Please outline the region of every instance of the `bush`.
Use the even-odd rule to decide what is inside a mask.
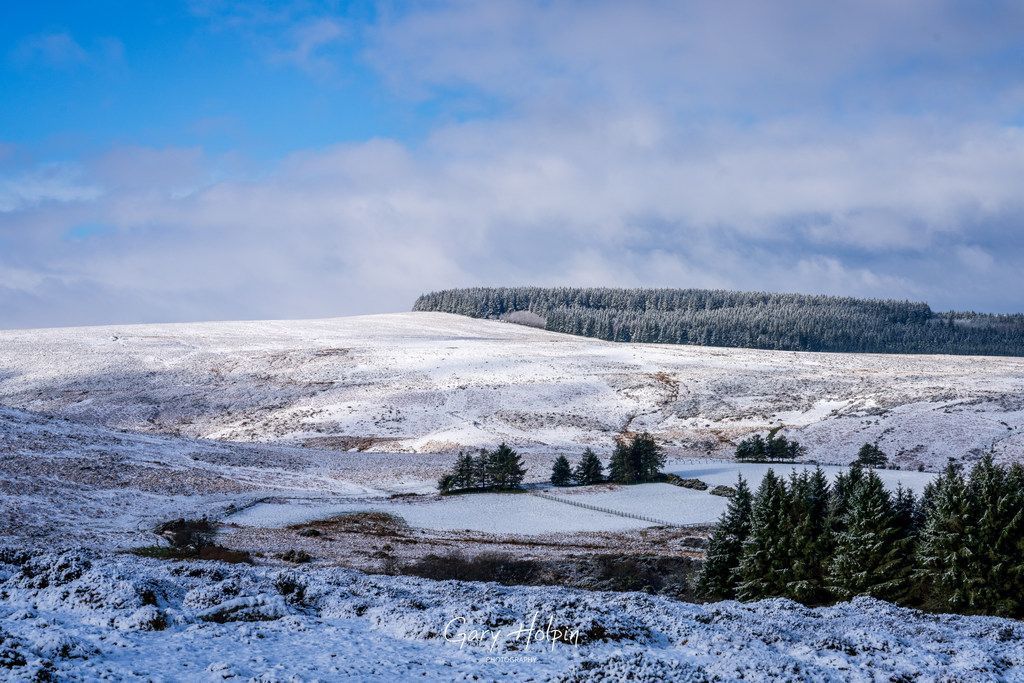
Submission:
[[[709,491],[709,494],[719,496],[731,498],[736,495],[736,489],[737,488],[725,485],[717,485]]]
[[[209,544],[212,540],[215,530],[213,525],[207,518],[195,519],[181,518],[163,523],[156,527],[155,532],[168,540],[173,547],[180,548],[192,547],[197,548]]]
[[[130,553],[143,557],[168,560],[194,560],[217,561],[236,564],[252,564],[252,555],[247,551],[230,549],[217,545],[207,545],[200,548],[181,548],[170,546],[147,546],[131,549]]]
[[[532,584],[538,577],[542,565],[536,561],[517,559],[509,555],[498,553],[483,553],[471,558],[457,551],[452,551],[444,555],[429,554],[414,562],[394,568],[399,573],[437,580],[492,581],[508,585]]]
[[[274,555],[279,559],[292,563],[298,564],[311,562],[312,556],[304,550],[300,550],[290,549],[290,550]]]
[[[709,488],[708,484],[697,478],[681,478],[672,474],[666,476],[665,482],[670,484],[681,487],[702,491],[706,490]]]

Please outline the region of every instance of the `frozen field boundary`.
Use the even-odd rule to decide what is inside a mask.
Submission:
[[[634,519],[651,523],[661,526],[681,528],[708,526],[704,523],[684,524],[672,523],[662,520],[642,515],[625,512],[605,507],[571,500],[550,494],[534,491],[529,491],[530,495],[565,504],[581,508],[627,518]]]

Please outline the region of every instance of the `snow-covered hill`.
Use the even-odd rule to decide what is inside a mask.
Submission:
[[[20,680],[159,680],[426,679],[641,680],[1011,680],[1024,678],[1024,636],[1019,623],[992,618],[927,615],[867,599],[811,610],[783,600],[699,606],[639,593],[591,593],[564,588],[445,582],[367,574],[333,565],[361,551],[358,567],[374,572],[383,537],[333,530],[329,538],[305,538],[299,530],[274,528],[312,509],[319,520],[346,506],[390,512],[416,528],[392,539],[391,559],[471,545],[569,557],[607,547],[579,545],[575,532],[611,538],[618,554],[653,545],[684,555],[699,548],[671,529],[651,532],[648,522],[597,512],[577,516],[577,507],[531,496],[419,497],[450,463],[452,449],[508,441],[523,449],[532,480],[547,471],[554,451],[607,450],[621,429],[648,429],[670,444],[675,456],[729,455],[732,441],[751,431],[783,423],[822,461],[846,463],[859,443],[876,439],[905,466],[928,465],[994,445],[1000,457],[1018,459],[1024,452],[1024,359],[835,355],[616,344],[442,314],[403,314],[320,321],[221,323],[0,332],[0,536],[9,547],[0,547],[0,676]],[[261,550],[256,566],[142,560],[121,549],[154,543],[157,522],[203,514],[221,521],[219,540]],[[683,517],[724,505],[724,499],[661,483],[624,489],[609,486],[563,492],[626,512]],[[580,630],[577,643],[524,645],[512,632],[537,614],[541,626]],[[736,476],[732,464],[683,459],[669,463],[673,472],[725,482]],[[452,637],[480,629],[502,635],[495,649],[446,641],[445,627]],[[298,547],[309,542],[314,563],[288,567],[269,550]],[[890,476],[920,486],[929,475],[890,471]],[[543,538],[525,538],[531,518]]]
[[[586,444],[606,451],[619,431],[648,429],[680,455],[728,455],[738,437],[781,424],[809,448],[809,456],[824,462],[847,463],[860,443],[876,441],[904,467],[938,468],[951,456],[968,458],[992,447],[1000,458],[1024,459],[1024,358],[827,354],[609,343],[502,323],[436,313],[407,313],[323,320],[94,327],[0,332],[0,404],[128,430],[232,441],[269,442],[337,450],[444,452],[506,440],[529,453],[576,452]]]

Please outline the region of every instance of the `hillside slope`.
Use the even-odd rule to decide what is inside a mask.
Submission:
[[[940,467],[949,456],[965,457],[993,447],[1000,459],[1024,458],[1024,359],[992,357],[849,355],[612,343],[441,313],[408,313],[323,320],[94,327],[0,332],[0,405],[128,430],[235,441],[273,442],[337,450],[440,452],[507,441],[530,452],[578,451],[584,444],[606,451],[619,431],[648,429],[679,455],[729,455],[734,441],[749,432],[781,424],[809,448],[810,458],[845,464],[862,442],[876,441],[904,466]]]

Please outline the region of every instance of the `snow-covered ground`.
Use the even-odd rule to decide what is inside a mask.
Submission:
[[[382,537],[307,539],[311,548],[340,548],[308,565],[285,569],[268,555],[255,567],[142,560],[118,549],[155,543],[154,525],[176,517],[212,516],[253,549],[270,537],[277,552],[302,536],[280,527],[353,511],[384,511],[403,518],[417,531],[397,536],[420,554],[456,549],[473,533],[479,546],[572,554],[600,537],[599,551],[642,552],[652,541],[680,555],[700,556],[691,530],[649,529],[649,522],[532,495],[478,494],[439,498],[430,492],[458,448],[508,441],[523,450],[530,482],[546,479],[554,453],[576,455],[588,444],[605,456],[621,429],[648,429],[671,447],[670,472],[731,485],[740,471],[755,488],[768,466],[719,461],[744,434],[781,422],[822,462],[847,463],[860,443],[877,440],[905,469],[880,472],[887,483],[920,490],[931,475],[906,469],[994,447],[1000,459],[1022,458],[1024,359],[856,356],[614,344],[443,314],[403,314],[321,321],[173,325],[0,332],[0,540],[10,547],[0,550],[0,679],[131,680],[455,679],[636,680],[1024,680],[1024,634],[1019,622],[926,615],[866,599],[814,611],[784,601],[698,606],[647,595],[441,582],[365,574],[331,565],[349,549],[376,551]],[[680,524],[713,522],[726,499],[666,484],[540,490],[567,500]],[[578,643],[524,647],[510,631],[533,616],[581,634]],[[443,637],[448,623],[452,638],[471,629],[501,630],[499,647],[459,646]],[[771,465],[782,475],[794,466]]]
[[[272,528],[329,518],[347,513],[367,511],[385,512],[402,518],[412,527],[445,531],[466,530],[486,533],[531,535],[596,531],[617,531],[647,527],[650,523],[595,511],[565,506],[561,503],[526,494],[493,494],[483,493],[448,497],[424,502],[407,502],[373,499],[355,501],[323,500],[295,500],[261,503],[228,517],[227,522],[241,525]]]
[[[504,439],[526,452],[578,452],[587,444],[606,454],[621,429],[649,430],[679,455],[729,455],[737,438],[781,423],[821,462],[848,464],[862,442],[876,442],[905,468],[939,469],[950,456],[971,458],[992,447],[999,458],[1020,459],[1024,456],[1024,358],[833,354],[610,343],[497,322],[436,313],[407,313],[322,320],[123,326],[0,332],[0,404],[136,431],[215,439],[313,446],[329,450],[449,452],[464,446],[491,446]]]
[[[370,498],[364,496],[332,497],[278,497],[247,508],[226,518],[228,522],[244,526],[278,528],[363,511],[385,512],[401,518],[412,527],[439,530],[463,530],[500,534],[538,535],[563,532],[618,531],[654,526],[661,522],[677,525],[707,525],[715,523],[726,509],[727,499],[710,493],[661,483],[628,486],[606,485],[572,488],[544,488],[544,493],[559,499],[655,519],[649,522],[591,509],[565,506],[557,500],[522,494],[471,494],[421,500]],[[794,471],[814,469],[808,465],[737,463],[703,460],[670,463],[666,470],[687,478],[698,478],[713,487],[719,484],[735,485],[740,473],[755,491],[769,468],[785,478]],[[878,474],[892,491],[899,485],[919,493],[935,475],[931,473],[879,470]],[[831,480],[846,468],[822,465]]]
[[[597,593],[557,588],[516,587],[367,575],[343,569],[288,570],[207,563],[174,563],[76,552],[41,554],[1,551],[0,564],[0,678],[35,681],[42,671],[59,680],[218,681],[228,679],[268,681],[327,680],[399,681],[404,680],[710,681],[1008,681],[1024,679],[1024,627],[1018,622],[994,618],[927,615],[866,598],[828,608],[808,609],[782,599],[749,604],[726,602],[702,606],[636,593]],[[551,642],[555,628],[565,634]]]

